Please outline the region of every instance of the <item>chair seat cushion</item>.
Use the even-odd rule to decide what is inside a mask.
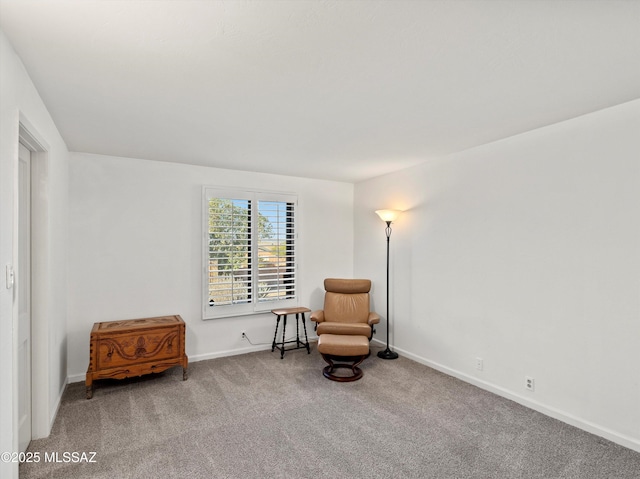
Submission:
[[[339,356],[363,356],[369,354],[369,341],[366,336],[346,335],[323,334],[319,336],[318,346],[318,350],[322,355]]]
[[[371,327],[366,323],[351,323],[329,322],[322,322],[318,324],[317,331],[318,336],[324,334],[345,335],[364,336],[368,338],[371,336]]]

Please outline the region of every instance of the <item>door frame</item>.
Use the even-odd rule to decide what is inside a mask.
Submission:
[[[31,276],[32,272],[31,263],[31,161],[32,151],[20,141],[18,146],[19,150],[18,175],[18,257],[19,261],[15,287],[15,300],[18,306],[18,325],[17,330],[18,342],[17,346],[18,352],[18,447],[17,451],[22,453],[26,451],[33,437],[32,418],[32,377],[31,359],[32,355],[31,340]]]
[[[53,418],[49,412],[50,395],[49,340],[50,330],[47,318],[47,312],[50,308],[50,299],[48,293],[47,280],[50,276],[49,265],[50,260],[49,213],[49,147],[42,137],[26,118],[20,113],[18,142],[23,143],[31,152],[31,324],[31,383],[32,439],[47,437],[51,429]],[[14,396],[16,406],[14,410],[14,440],[17,445],[17,396],[18,392],[16,387]],[[14,239],[14,264],[17,264],[17,241]],[[17,304],[14,308],[14,328],[17,323]],[[14,350],[17,354],[17,335],[14,335]],[[17,375],[17,361],[14,365],[14,379]],[[18,159],[16,154],[16,168]],[[15,230],[17,236],[17,224]]]

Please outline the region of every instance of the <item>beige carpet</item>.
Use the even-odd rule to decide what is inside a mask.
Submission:
[[[323,361],[313,346],[310,356],[303,350],[287,352],[284,359],[269,351],[193,363],[188,381],[183,381],[180,367],[161,374],[130,380],[97,382],[94,398],[86,401],[83,382],[68,385],[50,438],[33,441],[29,450],[40,454],[41,462],[21,465],[20,478],[107,478],[111,479],[172,478],[572,478],[640,478],[640,453],[626,449],[404,358],[393,361],[379,360],[374,354],[363,363],[364,378],[354,383],[335,383],[322,377]],[[64,452],[96,452],[93,463],[51,462],[54,451],[63,462]],[[46,452],[50,462],[43,461]]]

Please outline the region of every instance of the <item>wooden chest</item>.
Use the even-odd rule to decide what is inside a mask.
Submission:
[[[99,379],[119,379],[160,372],[172,367],[181,365],[183,369],[183,380],[187,379],[188,358],[185,352],[185,323],[179,315],[94,323],[90,336],[90,361],[86,376],[86,395],[89,400],[93,394],[93,381]]]

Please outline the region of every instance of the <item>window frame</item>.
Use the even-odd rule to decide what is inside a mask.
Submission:
[[[294,307],[298,306],[300,286],[299,265],[300,251],[299,233],[300,217],[298,197],[296,193],[212,186],[204,185],[202,189],[202,226],[203,230],[202,255],[203,272],[202,279],[202,293],[201,300],[203,320],[259,314],[263,314],[277,308]],[[294,294],[292,298],[277,300],[261,301],[258,293],[259,263],[257,253],[255,259],[252,263],[250,279],[251,288],[255,291],[250,301],[246,303],[210,306],[209,301],[209,276],[210,272],[209,229],[209,201],[214,198],[233,200],[251,200],[251,224],[257,224],[258,210],[258,201],[267,201],[284,202],[293,204],[293,231],[294,251],[293,258]],[[250,243],[252,251],[258,251],[259,234],[252,234]]]

